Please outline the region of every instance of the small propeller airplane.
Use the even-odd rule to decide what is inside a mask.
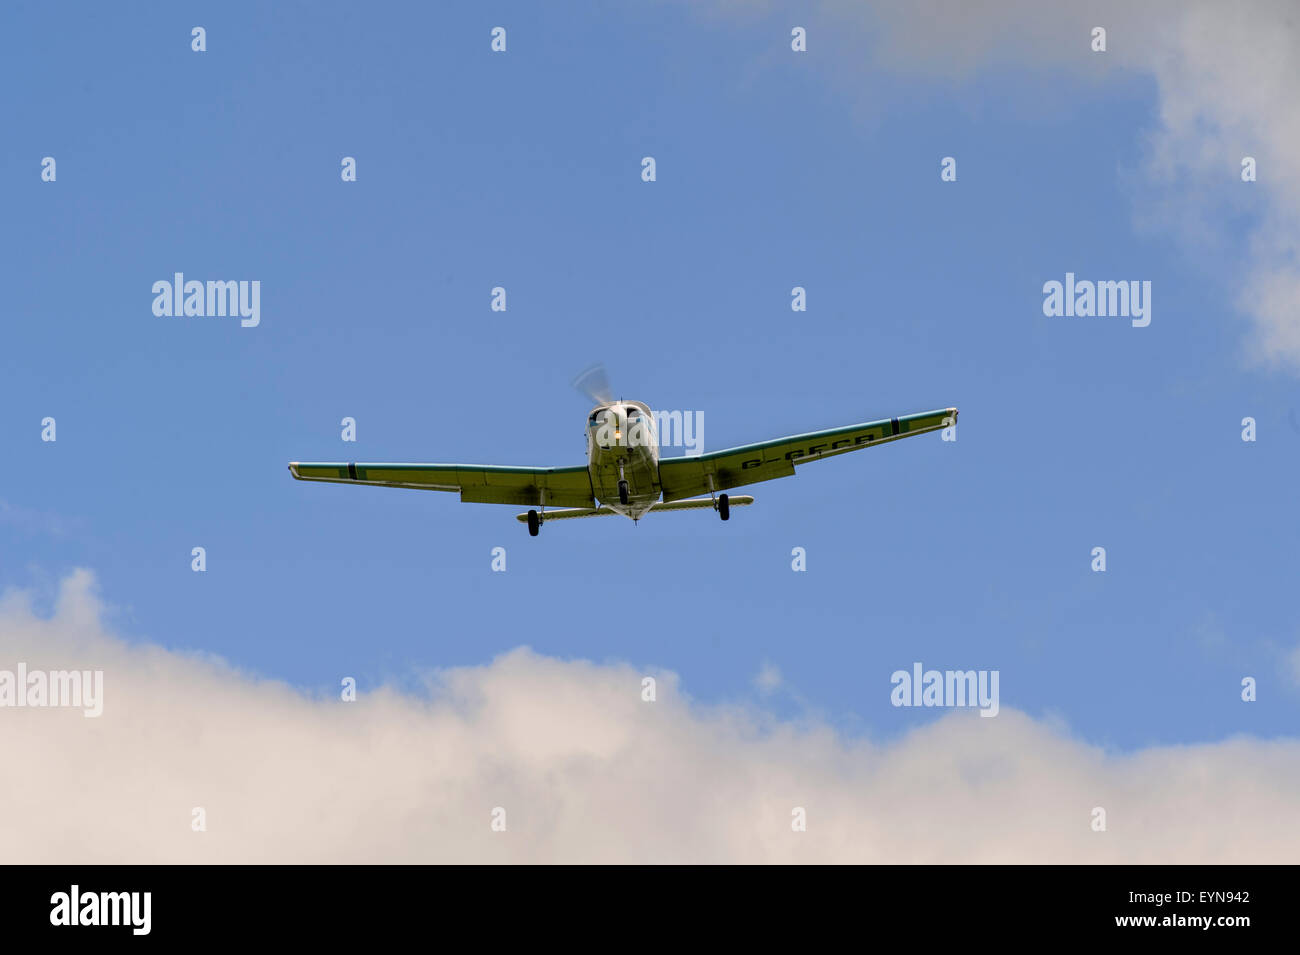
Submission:
[[[785,437],[708,453],[661,459],[654,414],[644,402],[612,399],[602,367],[595,366],[573,382],[597,403],[587,419],[588,464],[569,467],[519,467],[490,465],[397,463],[289,463],[293,478],[306,481],[459,492],[461,501],[529,506],[527,513],[516,515],[534,537],[544,522],[620,514],[637,521],[647,513],[699,509],[715,509],[723,521],[729,520],[731,507],[752,505],[753,497],[727,495],[727,490],[795,474],[797,465],[954,426],[959,412],[953,407]]]

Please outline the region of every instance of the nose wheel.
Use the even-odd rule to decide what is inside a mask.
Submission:
[[[624,477],[624,468],[623,459],[618,460],[618,476],[619,474],[618,489],[619,498],[621,506],[627,506],[629,502],[629,483]]]

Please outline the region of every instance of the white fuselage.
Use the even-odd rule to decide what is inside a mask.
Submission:
[[[659,450],[655,419],[652,410],[643,403],[635,401],[619,401],[599,406],[590,413],[587,424],[588,468],[594,493],[599,503],[635,520],[645,514],[661,497],[658,466]],[[619,479],[627,480],[629,488],[628,505],[621,504],[618,488]]]

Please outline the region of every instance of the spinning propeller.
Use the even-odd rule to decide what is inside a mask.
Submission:
[[[608,404],[614,400],[606,371],[602,363],[596,363],[583,371],[571,381],[573,387],[586,396],[595,404],[600,405]]]

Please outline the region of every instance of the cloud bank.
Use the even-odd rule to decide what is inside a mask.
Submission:
[[[824,725],[781,721],[753,707],[702,707],[684,696],[673,674],[658,673],[656,702],[642,701],[642,671],[629,666],[555,660],[521,648],[480,666],[441,671],[425,697],[362,687],[355,703],[312,697],[281,683],[257,679],[210,658],[125,642],[106,630],[91,573],[79,571],[63,580],[53,614],[39,617],[27,592],[10,592],[0,599],[0,668],[98,668],[104,670],[104,713],[94,720],[73,709],[0,709],[0,744],[6,775],[0,794],[0,841],[7,861],[24,863],[540,862],[1291,862],[1300,854],[1300,741],[1239,740],[1111,755],[1005,707],[995,720],[958,711],[885,746],[843,738]],[[1107,832],[1091,831],[1093,807],[1106,809]],[[807,831],[791,831],[795,806],[806,811]],[[193,808],[205,810],[207,831],[192,831]],[[505,808],[505,832],[492,831],[492,812]]]

